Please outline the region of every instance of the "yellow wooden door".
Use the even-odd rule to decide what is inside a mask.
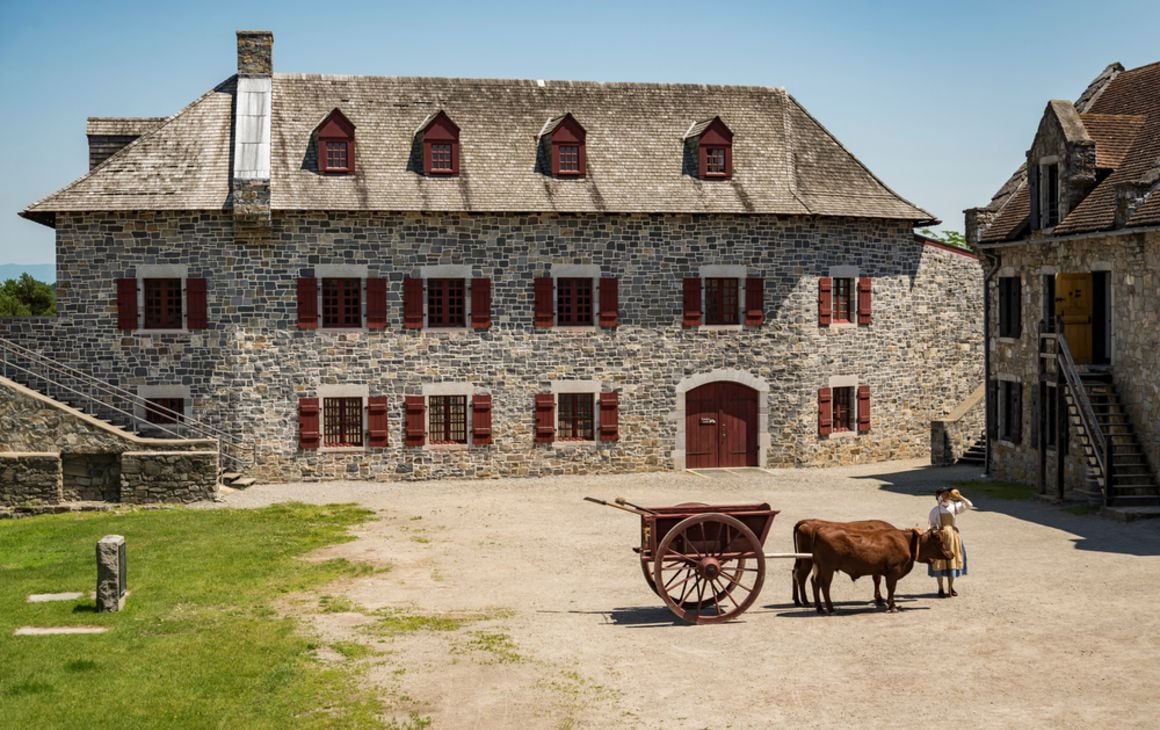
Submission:
[[[1076,364],[1090,364],[1092,355],[1092,277],[1090,273],[1059,273],[1056,279],[1056,314],[1063,327],[1063,331]]]

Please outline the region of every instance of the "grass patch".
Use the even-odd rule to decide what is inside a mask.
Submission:
[[[1073,515],[1082,516],[1096,513],[1097,508],[1086,504],[1076,504],[1064,507],[1063,510]]]
[[[414,542],[421,544],[428,544],[431,542],[430,538],[420,535],[412,535],[410,539]]]
[[[361,607],[345,596],[340,596],[324,595],[319,600],[319,608],[322,613],[362,613]]]
[[[489,654],[491,658],[487,663],[513,663],[522,661],[523,657],[516,651],[516,645],[508,634],[501,632],[476,631],[471,633],[469,638],[462,646],[461,651],[476,651]]]
[[[953,485],[961,490],[969,497],[973,494],[980,493],[995,498],[1009,500],[1024,500],[1033,498],[1036,487],[1028,485],[1011,482],[988,480],[973,480],[952,482]]]
[[[331,647],[345,658],[355,660],[363,658],[374,653],[372,649],[360,643],[354,642],[339,641],[331,644]]]
[[[374,613],[381,618],[373,625],[372,630],[379,634],[394,635],[426,631],[445,632],[458,630],[471,623],[482,619],[483,617],[471,614],[422,614],[391,608],[378,610]]]
[[[177,509],[55,515],[0,522],[0,697],[5,724],[14,727],[105,726],[111,717],[124,727],[376,727],[381,705],[372,694],[359,689],[350,667],[325,665],[314,656],[312,642],[297,632],[294,620],[280,617],[272,606],[286,594],[316,589],[336,579],[363,574],[367,568],[342,560],[304,561],[297,558],[317,548],[349,540],[348,529],[373,514],[356,507],[289,504],[257,510],[201,510]],[[95,581],[94,544],[106,533],[126,536],[130,596],[122,613],[95,614],[93,601],[25,604],[27,594],[91,589]],[[13,637],[13,630],[21,625],[62,626],[85,624],[109,627],[107,635]]]

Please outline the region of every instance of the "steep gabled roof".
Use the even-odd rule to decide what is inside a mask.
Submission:
[[[273,210],[359,210],[398,211],[754,213],[867,217],[929,222],[933,217],[888,189],[781,88],[730,86],[275,74],[273,78],[271,204]],[[221,209],[229,204],[233,80],[207,94],[160,128],[132,143],[88,176],[26,209],[25,215],[47,221],[55,210]],[[588,175],[583,181],[547,179],[536,171],[537,132],[564,108],[585,121]],[[720,114],[735,132],[733,180],[706,183],[682,174],[683,138],[692,119],[712,119]],[[355,175],[320,176],[308,162],[310,137],[319,120],[339,105],[358,130],[360,166]],[[443,110],[460,125],[461,175],[441,180],[417,174],[412,164],[415,131],[429,123],[432,109]]]

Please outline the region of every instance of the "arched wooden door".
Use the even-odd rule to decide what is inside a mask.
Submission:
[[[744,467],[758,465],[758,391],[733,382],[716,382],[701,386],[686,393],[686,468]]]

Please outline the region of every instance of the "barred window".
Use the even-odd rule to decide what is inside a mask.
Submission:
[[[362,327],[361,307],[361,280],[357,278],[322,278],[322,309],[324,327]]]
[[[429,414],[428,434],[431,442],[437,444],[467,444],[467,396],[429,396],[427,401]]]
[[[178,278],[145,278],[143,282],[143,329],[182,329],[182,280]]]
[[[726,151],[724,147],[709,147],[705,149],[706,159],[706,174],[711,175],[726,175]]]
[[[557,278],[556,282],[557,292],[557,324],[561,326],[591,326],[593,322],[593,293],[592,278]]]
[[[466,327],[466,288],[464,279],[427,279],[427,321],[429,327]]]
[[[358,397],[323,398],[323,426],[324,438],[323,445],[327,447],[363,447],[363,399]]]
[[[452,161],[452,145],[447,143],[432,143],[431,148],[431,165],[432,171],[450,172],[453,170]]]
[[[559,171],[562,173],[574,173],[580,171],[579,158],[579,147],[575,145],[559,145]]]
[[[594,440],[594,395],[590,393],[563,393],[558,395],[558,413],[557,438],[561,440]]]
[[[735,278],[706,278],[704,282],[705,288],[705,323],[711,325],[731,325],[739,323],[739,280]]]
[[[833,390],[832,427],[833,432],[845,432],[853,430],[854,404],[854,387],[840,387]]]
[[[833,322],[851,322],[853,278],[833,278]]]
[[[184,419],[184,398],[147,398],[145,406],[145,418],[149,423],[160,424],[172,424],[181,423]]]

